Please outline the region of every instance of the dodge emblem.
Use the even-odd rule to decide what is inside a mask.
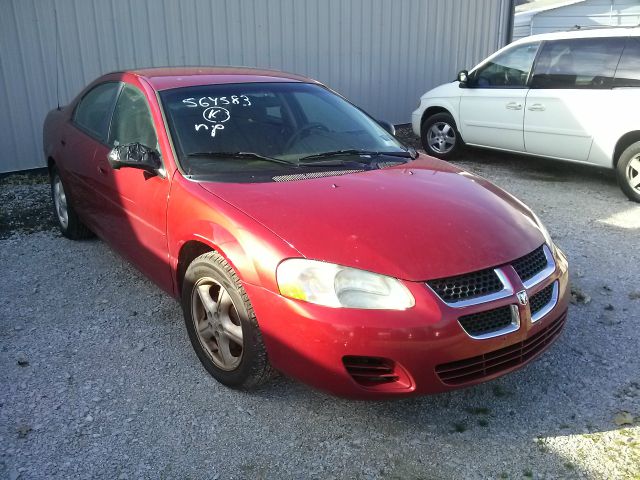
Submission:
[[[524,290],[517,293],[517,297],[519,301],[519,302],[522,306],[526,306],[528,303],[528,296],[526,291]]]

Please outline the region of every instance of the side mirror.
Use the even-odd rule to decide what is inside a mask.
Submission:
[[[112,168],[116,170],[125,167],[141,169],[153,174],[158,174],[162,166],[159,153],[156,150],[136,142],[128,144],[116,146],[110,151],[107,158]]]
[[[463,70],[458,73],[457,79],[459,83],[459,87],[462,88],[466,88],[468,80],[469,74],[467,70]]]
[[[393,136],[395,136],[396,132],[395,127],[394,125],[386,121],[381,120],[377,120],[378,124],[386,131]]]

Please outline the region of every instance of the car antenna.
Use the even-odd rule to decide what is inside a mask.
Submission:
[[[54,2],[54,17],[55,39],[55,57],[54,55],[56,66],[55,70],[56,74],[56,80],[55,82],[56,86],[56,90],[57,110],[60,110],[60,105],[59,82],[59,34],[58,21],[57,10]]]

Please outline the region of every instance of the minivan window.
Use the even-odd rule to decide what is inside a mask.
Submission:
[[[74,123],[91,134],[102,140],[106,139],[109,120],[115,98],[120,84],[116,82],[101,83],[88,92],[80,101],[75,110],[73,118]]]
[[[580,88],[591,89],[611,88],[613,83],[613,77],[626,40],[620,36],[615,38],[591,38],[567,39],[545,42],[535,66],[532,82],[532,88],[557,89],[576,89]]]
[[[113,145],[117,144],[124,145],[136,142],[151,148],[157,149],[157,137],[154,129],[153,122],[147,103],[143,94],[136,88],[129,85],[125,85],[121,92],[117,101],[113,116],[109,137],[109,144]]]
[[[614,86],[617,87],[640,87],[640,37],[629,37],[626,44],[615,75]]]
[[[526,86],[530,71],[540,43],[536,42],[514,47],[502,53],[480,67],[474,72],[470,86],[482,88],[522,88]]]

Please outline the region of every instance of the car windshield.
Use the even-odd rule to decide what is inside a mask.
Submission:
[[[288,170],[302,173],[312,168],[353,169],[356,164],[364,169],[376,168],[409,160],[410,155],[406,148],[369,116],[339,96],[319,85],[303,83],[280,82],[264,83],[221,84],[178,88],[159,92],[181,168],[190,176],[213,176],[222,181],[256,181],[267,180]]]

